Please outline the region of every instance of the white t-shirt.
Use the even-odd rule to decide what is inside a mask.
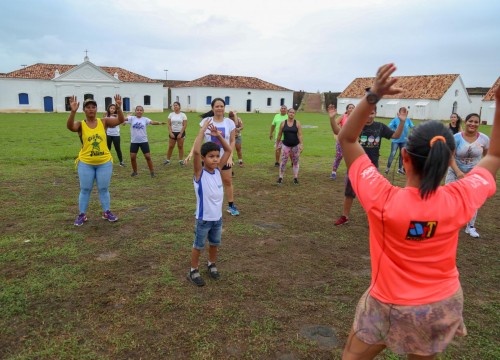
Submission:
[[[222,137],[226,140],[226,141],[230,146],[230,141],[231,133],[235,128],[235,122],[228,118],[224,118],[222,122],[215,122],[212,117],[208,117],[203,119],[200,123],[201,128],[206,121],[211,121],[217,128]],[[211,141],[219,145],[220,149],[220,157],[222,157],[224,153],[223,147],[220,142],[217,138],[210,135],[210,130],[205,131],[205,141],[207,142]]]
[[[177,113],[173,112],[168,115],[168,119],[170,119],[171,123],[172,132],[181,132],[181,131],[183,127],[183,121],[187,121],[187,116],[182,112],[181,111],[178,115]]]
[[[120,136],[120,124],[114,127],[108,127],[106,131],[106,134],[110,136]],[[113,116],[111,117],[115,117],[117,116]]]
[[[198,183],[194,177],[193,179],[194,187],[197,200],[196,215],[196,219],[207,221],[217,221],[221,219],[222,215],[222,207],[224,194],[223,193],[223,186],[220,171],[217,167],[212,174],[203,168]]]
[[[143,143],[148,142],[146,126],[150,124],[152,120],[148,118],[144,117],[138,118],[135,116],[128,116],[125,122],[131,125],[131,143]]]

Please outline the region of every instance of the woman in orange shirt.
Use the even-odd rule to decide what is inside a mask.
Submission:
[[[462,318],[463,298],[456,262],[456,254],[459,230],[467,223],[472,215],[496,190],[495,176],[500,166],[500,87],[496,92],[497,105],[489,152],[471,172],[462,179],[445,186],[440,185],[452,160],[455,143],[450,131],[439,122],[429,121],[420,125],[412,132],[402,153],[407,180],[404,188],[395,187],[377,171],[358,142],[358,137],[375,105],[381,97],[398,93],[402,90],[396,87],[397,78],[390,78],[395,69],[394,64],[386,64],[379,69],[373,86],[357,106],[340,132],[338,138],[342,147],[352,186],[368,216],[370,231],[369,240],[371,259],[372,277],[370,286],[358,303],[353,326],[344,350],[343,359],[372,359],[386,347],[398,354],[407,354],[409,359],[434,359],[438,353],[443,352],[453,337],[467,334]]]

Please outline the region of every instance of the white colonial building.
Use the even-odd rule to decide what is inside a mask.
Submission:
[[[482,122],[487,124],[492,125],[493,123],[496,107],[495,98],[494,94],[496,90],[500,85],[500,77],[499,77],[484,97],[482,102],[481,111],[481,118]]]
[[[462,117],[469,114],[472,102],[459,74],[448,74],[443,75],[398,76],[398,86],[405,90],[401,93],[396,95],[386,96],[377,103],[377,116],[391,118],[395,117],[400,107],[404,107],[408,108],[410,118],[421,120],[448,120],[452,112],[456,112]],[[337,103],[338,112],[343,111],[349,103],[357,104],[365,94],[365,89],[373,85],[374,78],[357,78],[338,96]]]
[[[8,73],[0,75],[0,112],[62,112],[69,111],[69,99],[71,95],[76,95],[81,104],[85,98],[93,98],[97,103],[99,111],[105,111],[106,107],[113,102],[114,94],[122,95],[124,111],[130,111],[138,105],[143,105],[146,112],[163,112],[163,99],[164,95],[163,82],[145,77],[118,67],[101,67],[94,65],[86,56],[84,62],[79,65],[47,64],[36,64]]]
[[[208,75],[198,79],[180,84],[171,89],[172,95],[171,102],[180,101],[183,111],[206,112],[210,110],[212,100],[216,98],[221,98],[225,100],[226,104],[226,111],[274,113],[279,111],[279,107],[284,104],[291,108],[293,100],[293,91],[270,83],[254,77],[233,76],[221,75]]]

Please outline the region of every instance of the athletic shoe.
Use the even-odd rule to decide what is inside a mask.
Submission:
[[[283,180],[280,176],[277,181],[277,185],[282,185],[282,180]]]
[[[156,176],[154,172],[152,172],[150,173],[151,177],[151,178],[155,178]]]
[[[278,167],[280,166],[280,163],[279,162],[275,162],[275,165],[273,166]]]
[[[197,269],[190,271],[187,275],[187,279],[197,286],[199,286],[200,287],[205,285],[205,283],[198,270],[199,269]]]
[[[88,220],[86,215],[84,213],[80,213],[74,222],[74,225],[77,226],[81,226]]]
[[[479,238],[480,236],[475,227],[467,226],[466,225],[465,232],[465,233],[470,235],[471,237],[475,238]],[[76,223],[75,224],[76,226]]]
[[[169,161],[168,159],[164,161],[163,165],[170,165],[170,159]]]
[[[220,275],[218,271],[217,270],[216,265],[217,264],[213,263],[209,265],[208,266],[207,268],[208,274],[212,279],[217,280],[220,278]]]
[[[138,174],[137,172],[132,172],[131,175],[131,177],[135,177],[139,175]]]
[[[124,162],[120,162],[119,165],[119,166],[124,167],[126,166]]]
[[[179,160],[179,164],[180,166],[184,166],[185,164],[183,160]]]
[[[294,178],[293,183],[295,185],[299,185],[298,179],[296,178]]]
[[[239,166],[242,167],[243,167],[243,161],[241,160],[239,160]]]
[[[332,172],[330,176],[331,181],[332,180],[336,180],[336,172]]]
[[[348,219],[346,216],[342,215],[334,224],[336,226],[342,225],[348,223],[349,220]]]
[[[388,174],[390,170],[390,168],[386,168],[385,170],[385,174]]]
[[[240,214],[235,205],[233,204],[232,206],[228,206],[227,211],[229,213],[233,216],[238,216]]]
[[[398,169],[398,174],[405,175],[406,174],[404,169]]]
[[[114,222],[118,220],[118,217],[113,214],[110,210],[108,210],[104,212],[102,216],[102,219],[108,220],[110,222]]]

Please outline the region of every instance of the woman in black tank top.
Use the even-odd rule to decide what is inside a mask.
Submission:
[[[298,177],[300,153],[302,152],[303,148],[302,129],[299,121],[295,120],[295,110],[291,107],[288,111],[288,119],[281,123],[277,139],[281,139],[282,133],[284,137],[282,143],[281,160],[280,164],[279,177],[277,183],[281,185],[288,158],[291,157],[293,166],[294,184],[298,186]]]

